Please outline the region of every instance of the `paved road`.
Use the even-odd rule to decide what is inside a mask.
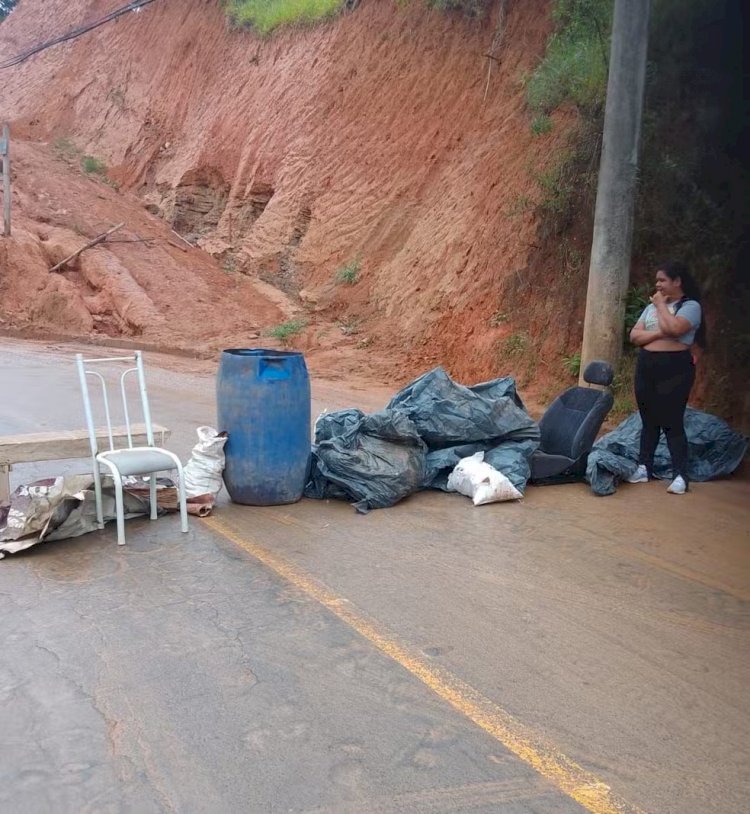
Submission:
[[[222,503],[210,521],[192,520],[190,534],[180,536],[176,517],[129,521],[127,547],[116,547],[113,530],[35,548],[0,561],[0,600],[3,616],[0,675],[0,812],[390,812],[577,812],[636,811],[712,814],[742,812],[750,795],[750,716],[746,702],[750,665],[750,492],[746,478],[696,485],[686,498],[668,497],[659,483],[622,488],[613,498],[596,498],[582,485],[530,489],[524,502],[475,508],[463,497],[427,493],[362,518],[344,504],[311,501],[263,510]],[[82,425],[71,347],[2,341],[0,433]],[[211,366],[173,359],[164,370],[149,356],[154,417],[172,428],[174,450],[187,457],[197,425],[214,420]],[[314,382],[314,410],[354,405],[373,410],[387,399],[387,391],[349,392],[339,384]],[[81,463],[58,463],[17,470],[15,480],[81,469]]]

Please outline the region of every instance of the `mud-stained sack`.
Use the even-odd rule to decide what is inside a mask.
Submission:
[[[511,482],[506,476],[484,461],[484,452],[480,451],[469,457],[463,458],[455,467],[448,478],[447,486],[449,491],[456,491],[471,498],[475,506],[488,503],[522,499],[522,494]]]
[[[184,468],[186,494],[188,498],[209,494],[216,498],[223,486],[222,475],[225,465],[224,447],[227,440],[227,432],[218,433],[216,429],[209,426],[201,426],[196,429],[199,441],[193,448],[190,459]]]

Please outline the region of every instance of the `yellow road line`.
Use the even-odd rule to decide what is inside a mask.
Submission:
[[[263,547],[244,532],[240,533],[213,516],[203,520],[207,526],[250,554],[270,569],[321,604],[464,715],[592,814],[642,814],[640,810],[615,796],[608,785],[587,771],[519,722],[511,715],[452,673],[429,663],[397,642],[389,632],[363,615],[347,600],[334,594],[287,560]]]

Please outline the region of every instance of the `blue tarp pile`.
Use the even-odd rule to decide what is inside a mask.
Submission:
[[[730,475],[740,464],[748,449],[748,438],[733,430],[720,418],[692,408],[686,408],[685,427],[689,445],[689,477],[691,481],[701,482]],[[632,475],[637,467],[640,434],[642,426],[639,413],[630,416],[615,429],[598,440],[589,454],[586,477],[594,493],[600,496],[612,495],[615,491],[618,483]],[[671,461],[665,439],[662,434],[656,453],[654,465],[654,474],[657,478],[672,479]]]
[[[514,379],[506,377],[469,387],[455,383],[441,366],[418,378],[394,396],[384,410],[368,415],[357,409],[347,409],[324,415],[317,421],[310,477],[304,495],[313,498],[335,498],[351,500],[358,511],[388,507],[416,491],[428,488],[446,489],[447,478],[459,459],[485,450],[485,460],[508,477],[522,493],[530,473],[530,458],[539,445],[539,427],[529,415],[516,391]]]

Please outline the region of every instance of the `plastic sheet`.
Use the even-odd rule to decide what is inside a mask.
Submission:
[[[748,449],[748,438],[733,430],[724,420],[710,414],[688,407],[685,416],[685,428],[689,446],[689,479],[698,482],[705,481],[729,475],[739,466]],[[634,413],[612,431],[596,442],[588,458],[586,478],[595,494],[601,496],[614,494],[619,482],[631,476],[637,468],[640,436],[642,424],[638,413]],[[669,479],[673,477],[670,457],[663,433],[655,454],[654,473],[656,478]]]
[[[461,459],[483,450],[487,462],[507,476],[519,491],[523,491],[530,472],[529,460],[539,443],[539,427],[527,413],[510,376],[468,387],[455,383],[443,368],[439,367],[421,376],[395,395],[384,411],[369,415],[353,408],[322,415],[316,424],[311,473],[305,492],[307,497],[351,499],[359,512],[390,506],[419,489],[428,488],[447,489],[447,476]]]

